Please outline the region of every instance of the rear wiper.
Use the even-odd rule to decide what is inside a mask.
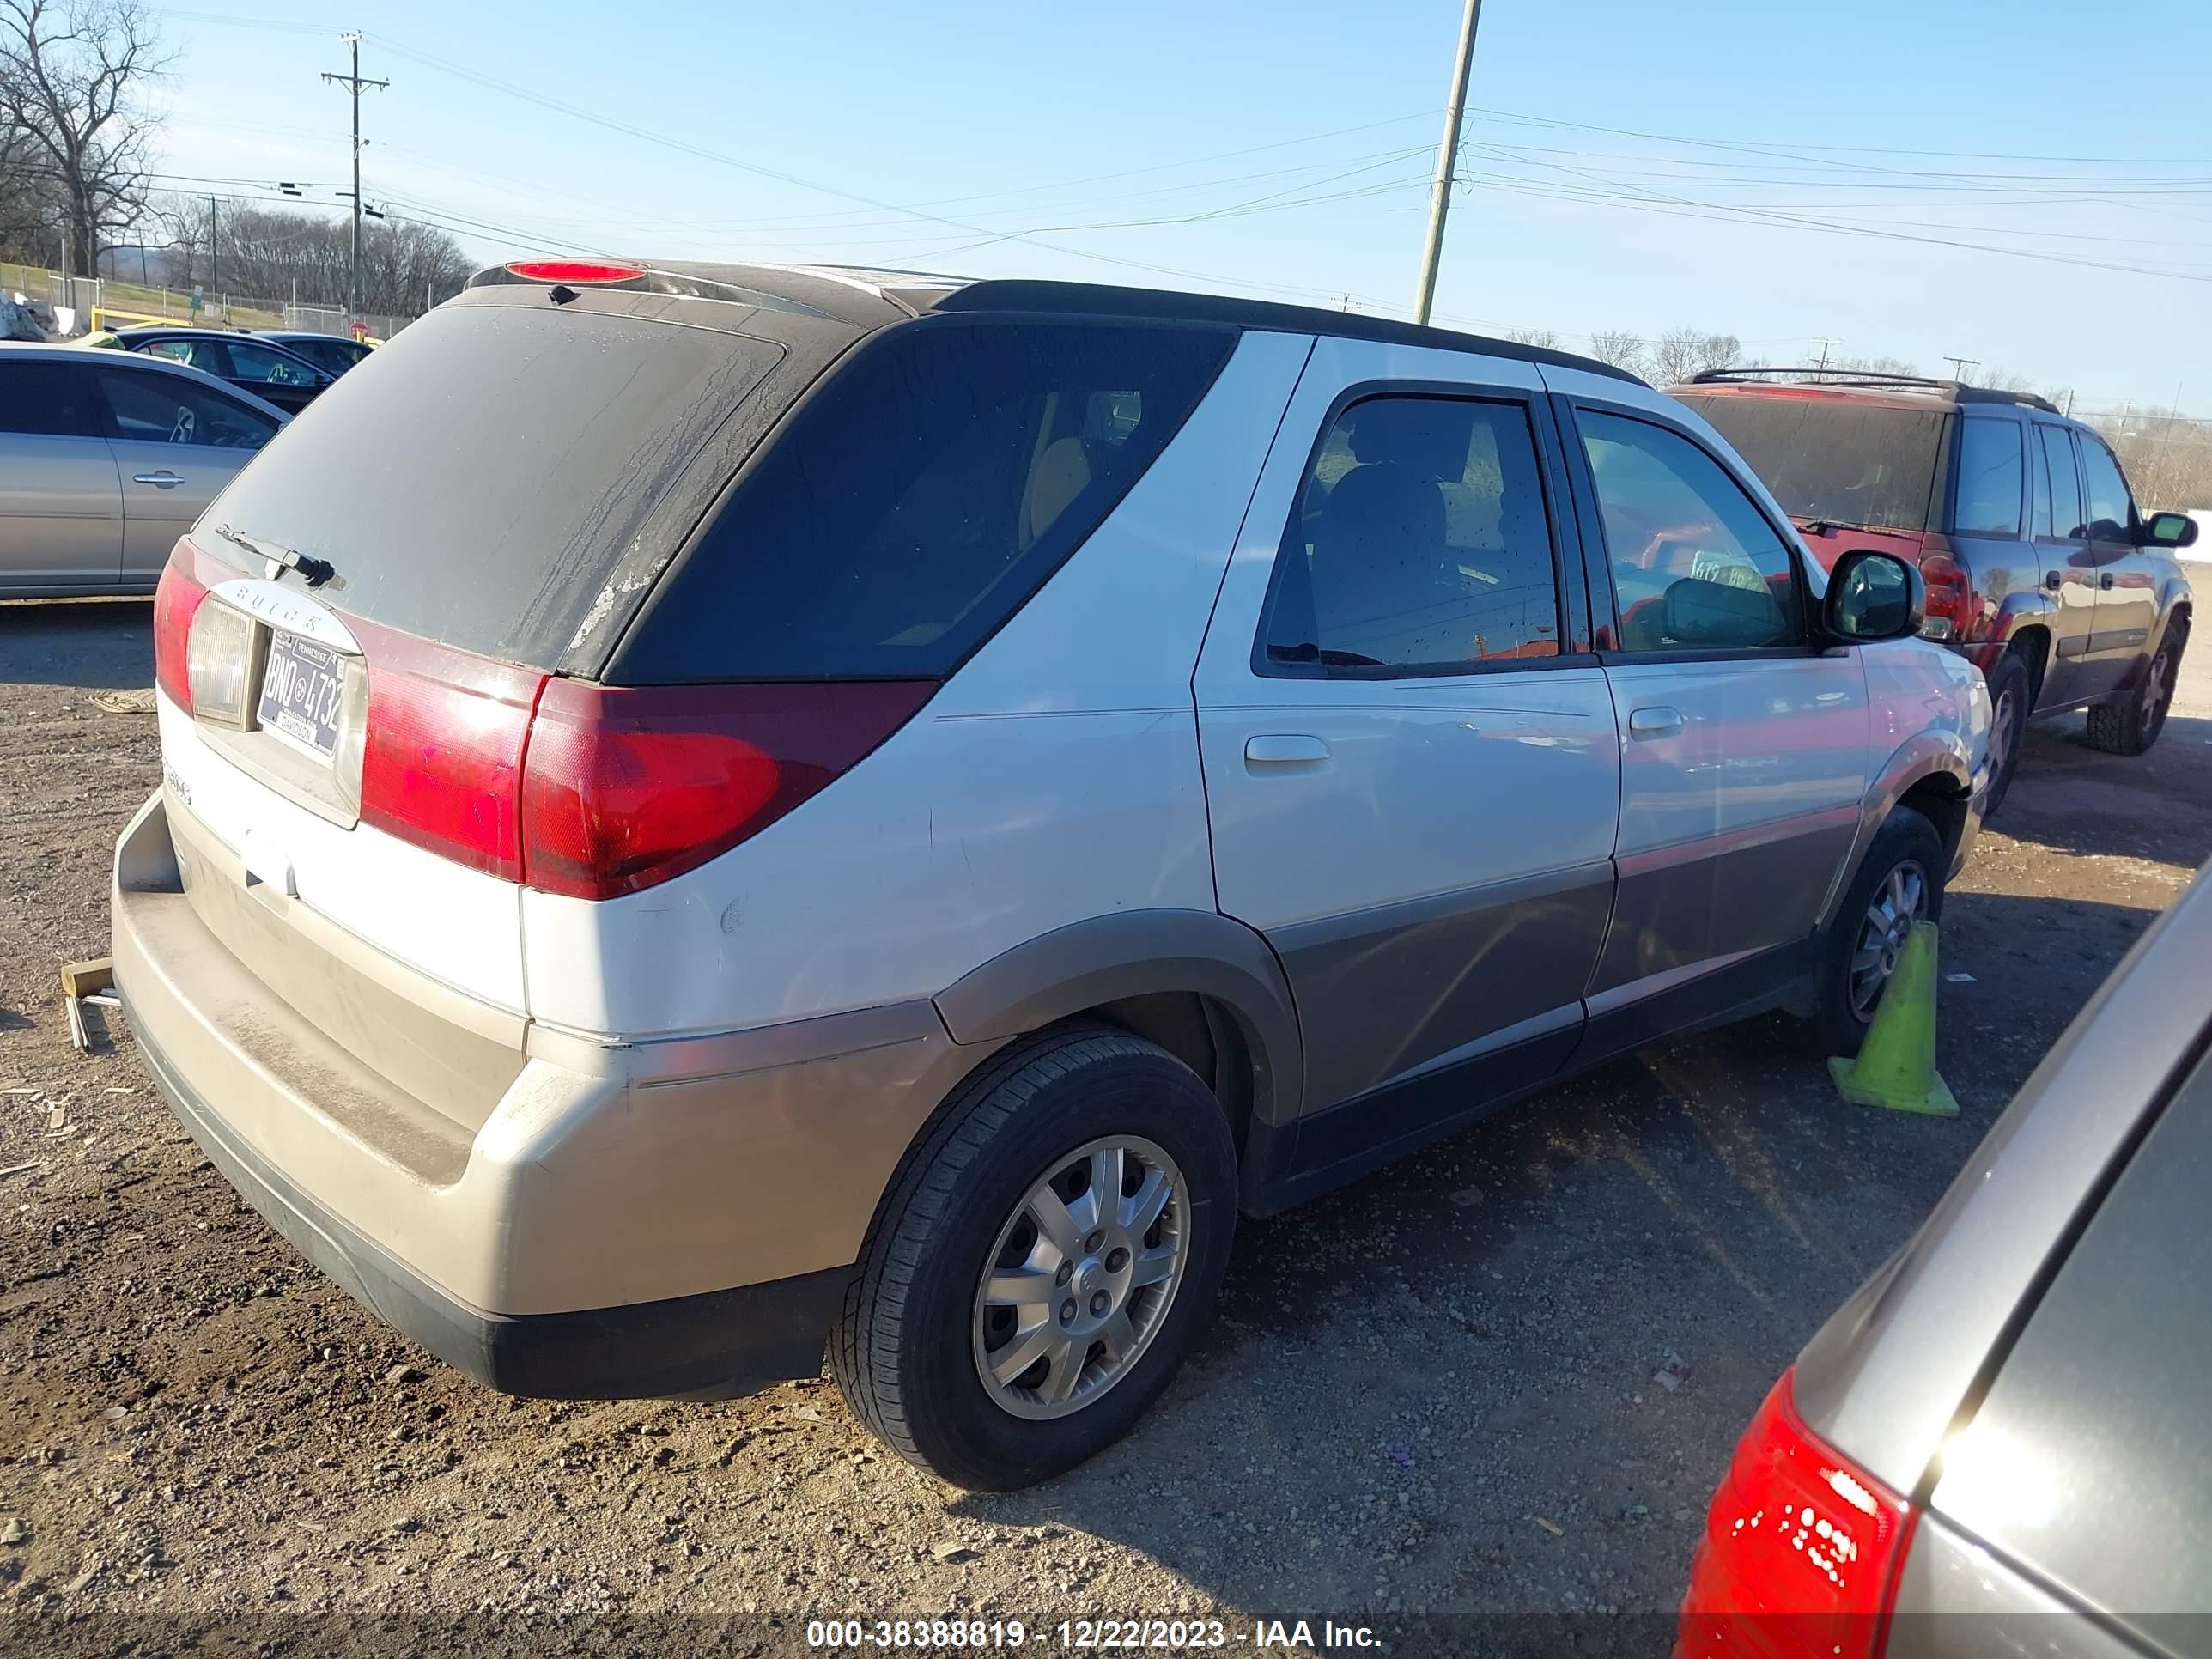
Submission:
[[[276,580],[282,568],[297,569],[309,587],[317,587],[331,580],[337,574],[332,564],[273,543],[256,540],[227,526],[216,526],[216,533],[269,562],[273,568],[270,572],[270,580]]]

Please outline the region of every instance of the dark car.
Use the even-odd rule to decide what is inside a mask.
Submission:
[[[2212,1018],[2203,988],[2212,962],[2212,881],[2203,875],[2145,935],[2024,1086],[1919,1231],[1811,1340],[1753,1417],[1713,1501],[1681,1612],[1680,1659],[1974,1659],[1999,1655],[2073,1659],[2212,1653],[2212,1301],[2203,1290],[2212,1258]]]
[[[333,376],[339,376],[367,357],[374,348],[362,341],[345,337],[311,331],[255,331],[253,338],[272,342],[306,359]]]
[[[1984,670],[1993,702],[1991,811],[2008,789],[2027,717],[2086,708],[2090,742],[2110,753],[2142,754],[2161,732],[2191,624],[2192,596],[2175,552],[2196,541],[2196,526],[2182,513],[2138,514],[2120,464],[2102,437],[2041,398],[1948,382],[1818,369],[1716,370],[1669,392],[1712,423],[1769,485],[1824,565],[1846,547],[1874,546],[1917,561],[1929,587],[1927,635],[1948,641]]]
[[[118,331],[113,342],[123,349],[167,358],[204,371],[252,392],[290,414],[296,414],[335,381],[336,376],[289,349],[258,337],[186,326],[167,327],[157,325]]]

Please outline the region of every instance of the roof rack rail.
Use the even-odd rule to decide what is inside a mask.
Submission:
[[[1778,366],[1714,369],[1696,374],[1689,383],[1697,385],[1759,383],[1780,379],[1836,388],[1880,389],[1936,392],[1958,402],[2025,405],[2056,415],[2063,412],[2051,401],[2035,393],[1977,387],[1958,380],[1816,366],[1794,367]]]

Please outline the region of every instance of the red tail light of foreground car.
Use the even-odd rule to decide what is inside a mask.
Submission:
[[[1786,1373],[1765,1398],[1742,1438],[1712,1503],[1681,1611],[1675,1651],[1680,1659],[1878,1659],[1915,1515],[1912,1506],[1814,1437],[1796,1415],[1791,1373]]]

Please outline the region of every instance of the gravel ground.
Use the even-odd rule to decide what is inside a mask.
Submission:
[[[2090,752],[2074,719],[2033,730],[2013,799],[1953,891],[1944,934],[1941,1063],[1965,1110],[1951,1123],[1847,1108],[1779,1018],[1665,1045],[1561,1088],[1306,1209],[1243,1230],[1218,1324],[1160,1407],[1126,1443],[1043,1490],[985,1499],[947,1491],[875,1448],[823,1382],[720,1405],[550,1404],[495,1396],[440,1366],[336,1291],[239,1201],[167,1116],[127,1043],[70,1053],[55,967],[105,951],[110,842],[158,776],[151,714],[100,700],[151,684],[147,605],[0,605],[0,1641],[119,1629],[104,1650],[171,1651],[245,1628],[356,1642],[380,1616],[425,1621],[404,1646],[557,1628],[585,1651],[627,1620],[695,1614],[717,1651],[787,1650],[811,1618],[1194,1616],[1228,1620],[1231,1644],[1258,1619],[1391,1616],[1638,1613],[1662,1631],[1715,1478],[1759,1395],[1831,1308],[1905,1237],[2013,1091],[2130,943],[2212,850],[2212,653],[2201,653],[2161,744],[2136,762]]]

